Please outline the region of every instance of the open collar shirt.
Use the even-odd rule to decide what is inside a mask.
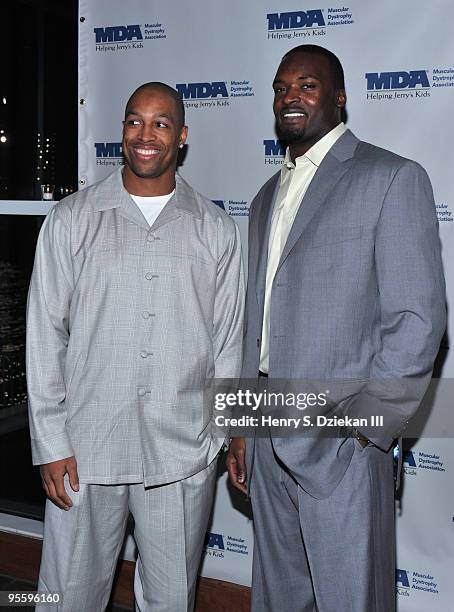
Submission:
[[[306,154],[295,159],[295,164],[291,161],[289,149],[287,149],[281,172],[280,184],[273,211],[269,238],[263,323],[260,359],[260,370],[268,374],[269,360],[270,299],[275,275],[287,239],[302,200],[315,174],[323,159],[333,145],[347,129],[345,124],[341,122],[308,150]]]
[[[42,464],[75,455],[81,482],[103,484],[143,482],[148,486],[181,480],[205,468],[218,453],[225,436],[215,428],[212,402],[205,401],[204,392],[210,380],[217,378],[234,378],[240,375],[244,286],[239,233],[233,220],[177,176],[176,191],[151,227],[124,187],[120,169],[98,184],[65,198],[48,214],[39,237],[29,295],[27,319],[27,368],[30,424],[33,462]]]

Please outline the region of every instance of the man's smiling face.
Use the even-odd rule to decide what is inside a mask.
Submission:
[[[126,164],[125,173],[131,172],[140,179],[155,179],[167,174],[174,176],[179,145],[185,143],[187,128],[181,125],[181,119],[175,101],[166,92],[156,88],[139,90],[131,99],[126,109],[123,127],[123,137],[122,146]]]
[[[290,55],[281,62],[273,83],[273,88],[275,93],[273,108],[276,119],[279,137],[291,145],[302,145],[307,150],[340,122],[340,110],[346,103],[345,91],[335,88],[333,72],[328,59],[320,55],[299,52]]]

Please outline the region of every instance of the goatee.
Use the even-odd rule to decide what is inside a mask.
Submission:
[[[292,144],[297,143],[304,140],[305,130],[304,128],[294,128],[277,126],[277,133],[279,140],[286,142],[288,144]]]

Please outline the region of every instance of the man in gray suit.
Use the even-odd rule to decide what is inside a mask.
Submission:
[[[314,429],[292,436],[266,435],[232,440],[227,461],[231,483],[251,496],[255,530],[252,612],[392,612],[395,606],[394,566],[395,562],[392,443],[416,410],[429,381],[445,325],[445,293],[432,185],[420,165],[357,139],[340,120],[346,101],[342,66],[336,56],[324,48],[305,44],[284,55],[274,80],[274,110],[279,136],[289,144],[282,169],[263,186],[251,205],[249,231],[249,279],[246,307],[243,379],[256,379],[261,390],[279,379],[297,390],[299,381],[328,381],[317,388],[332,390],[335,400],[323,410],[332,417],[363,418],[362,427],[334,427],[329,436]],[[383,427],[375,427],[372,416],[383,416]]]
[[[97,612],[106,608],[129,512],[133,513],[140,565],[140,610],[160,612],[185,612],[193,609],[196,577],[213,495],[217,456],[224,442],[214,424],[211,405],[204,404],[204,392],[212,379],[236,377],[240,374],[244,293],[239,232],[230,217],[194,190],[176,172],[178,150],[185,144],[184,105],[178,93],[163,83],[148,83],[138,88],[127,102],[123,132],[124,166],[99,183],[59,202],[48,215],[39,237],[28,302],[27,368],[33,462],[40,465],[47,502],[39,590],[63,593],[62,611],[71,612]]]

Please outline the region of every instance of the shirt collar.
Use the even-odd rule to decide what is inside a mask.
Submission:
[[[131,204],[135,205],[129,194],[123,185],[122,174],[123,167],[121,166],[106,178],[87,190],[91,197],[91,209],[97,212],[120,207],[126,208],[130,208]],[[200,206],[197,199],[196,193],[184,179],[178,173],[175,175],[176,183],[175,192],[172,197],[174,201],[172,205],[180,210],[193,215],[198,218],[202,217]]]
[[[281,181],[285,179],[289,172],[296,167],[300,166],[308,160],[317,167],[319,166],[328,152],[335,143],[345,132],[347,128],[343,122],[341,122],[312,146],[304,155],[295,159],[295,164],[291,161],[289,148],[287,148],[281,172]]]

